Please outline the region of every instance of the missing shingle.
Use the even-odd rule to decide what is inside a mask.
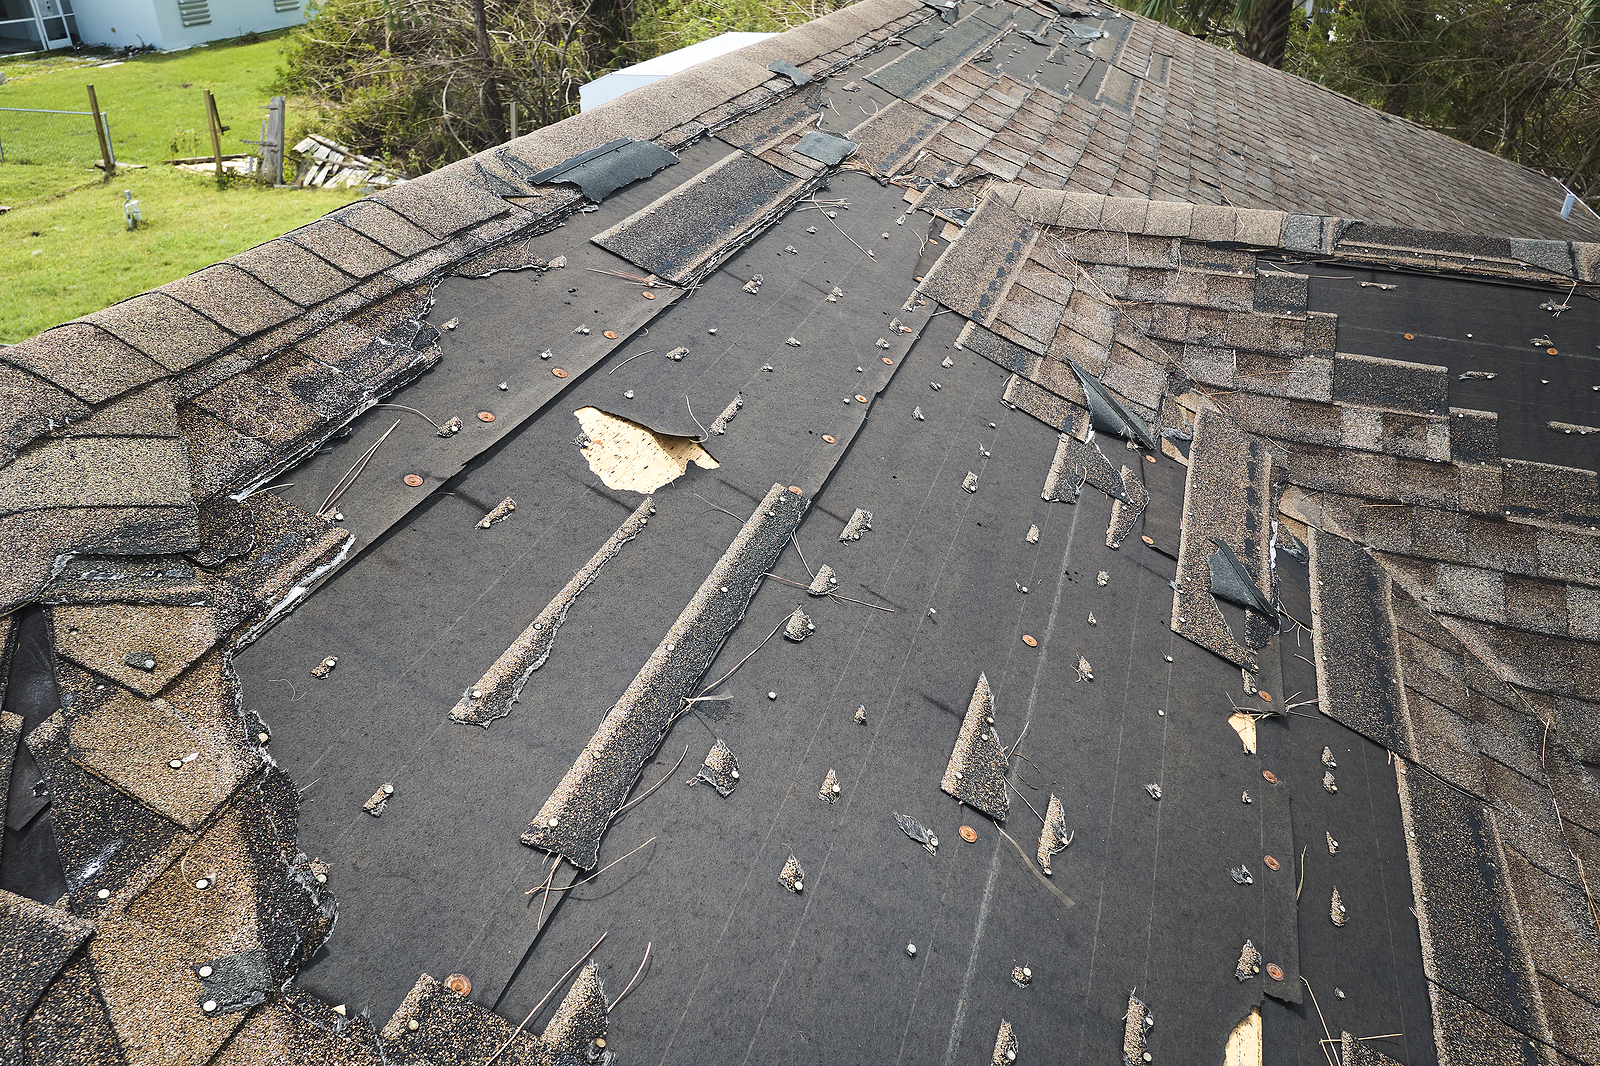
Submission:
[[[582,451],[591,471],[609,488],[652,493],[681,476],[691,463],[703,469],[717,469],[718,462],[693,438],[659,433],[639,424],[593,407],[584,407],[574,412],[589,443]]]

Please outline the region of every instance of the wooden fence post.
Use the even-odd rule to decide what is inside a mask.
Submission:
[[[109,182],[115,173],[115,169],[107,132],[102,121],[95,90],[93,85],[87,85],[87,93],[93,120],[102,155],[102,167],[105,181]]]
[[[216,176],[219,188],[224,184],[221,144],[221,133],[228,131],[230,127],[222,125],[218,113],[212,91],[206,90],[205,95],[208,121],[216,168]]]

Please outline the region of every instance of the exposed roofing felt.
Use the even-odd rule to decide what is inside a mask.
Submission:
[[[1303,1062],[1599,1062],[1600,944],[1591,872],[1600,868],[1600,437],[1594,429],[1600,227],[1559,217],[1555,182],[1141,19],[1093,6],[865,1],[364,201],[206,271],[0,352],[3,406],[0,765],[7,780],[0,873],[6,1061],[463,1063],[639,1060],[845,1061],[868,1047],[897,1061]],[[609,487],[626,454],[591,461],[599,416],[664,452],[694,441],[706,460],[647,490]]]

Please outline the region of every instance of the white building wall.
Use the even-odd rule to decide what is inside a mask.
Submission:
[[[163,50],[178,50],[251,32],[264,32],[298,25],[305,21],[303,0],[286,12],[276,11],[273,0],[208,0],[210,22],[185,28],[177,0],[72,0],[80,37],[85,44],[105,44],[119,47],[149,44]]]

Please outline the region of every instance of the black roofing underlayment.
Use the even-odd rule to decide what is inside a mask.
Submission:
[[[262,248],[0,354],[0,522],[10,553],[0,576],[6,834],[0,856],[0,1055],[5,1061],[428,1064],[654,1061],[1004,1061],[1293,1063],[1600,1062],[1600,939],[1590,887],[1600,863],[1600,487],[1593,401],[1600,225],[1558,218],[1550,181],[1144,20],[1095,6],[866,1],[340,211]]]

